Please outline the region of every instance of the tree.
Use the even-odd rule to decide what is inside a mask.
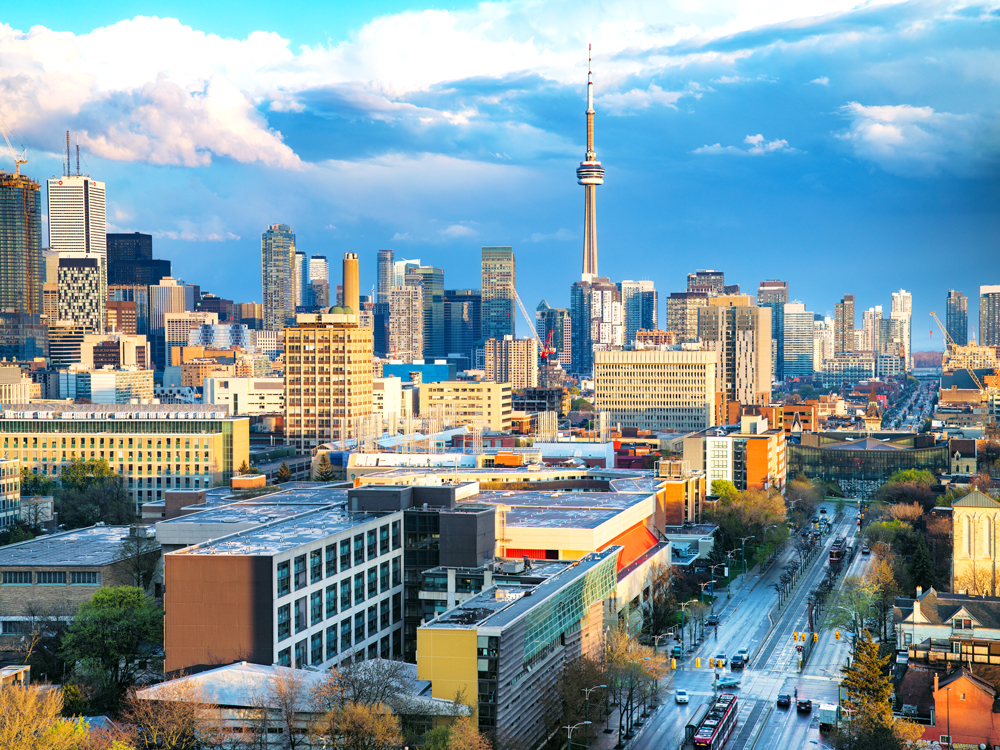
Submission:
[[[137,586],[99,587],[90,600],[81,604],[63,640],[63,653],[68,662],[76,665],[76,669],[93,692],[92,703],[97,710],[114,712],[129,689],[135,685],[149,661],[159,656],[163,643],[163,612]]]
[[[914,502],[909,504],[903,503],[899,503],[891,506],[889,510],[893,518],[911,524],[915,524],[922,516],[924,512],[922,505],[918,503]]]
[[[337,478],[335,469],[332,466],[326,452],[322,452],[319,457],[315,473],[316,480],[323,482],[329,482],[333,481]]]
[[[856,644],[854,660],[849,667],[842,668],[844,675],[842,684],[847,696],[846,702],[854,712],[854,720],[863,730],[876,725],[892,727],[892,703],[893,689],[888,667],[892,654],[880,655],[878,644],[874,642],[869,632],[865,630],[861,638]]]
[[[988,472],[990,468],[994,466],[1000,459],[1000,443],[996,439],[986,441],[978,448],[977,455],[978,470]]]
[[[866,586],[870,587],[873,594],[873,606],[878,622],[879,632],[881,640],[886,640],[887,636],[888,621],[893,612],[893,608],[896,597],[901,593],[894,573],[892,561],[888,556],[878,555],[863,578]]]
[[[912,483],[918,484],[930,488],[936,484],[936,480],[932,472],[926,470],[914,469],[900,469],[893,473],[887,481],[887,484]]]
[[[738,491],[733,483],[727,480],[714,480],[711,485],[711,494],[718,497],[729,500],[733,499],[738,495]]]
[[[88,732],[85,724],[79,721],[61,721],[60,716],[63,702],[61,690],[55,689],[43,691],[20,685],[8,685],[0,689],[0,748],[29,748],[33,750],[76,750],[87,738]]]
[[[344,704],[351,703],[370,705],[384,704],[390,706],[396,706],[400,696],[407,696],[412,692],[413,682],[409,668],[405,663],[381,658],[341,665],[337,682],[341,692],[341,700]]]
[[[100,521],[109,525],[127,525],[133,523],[136,519],[134,502],[126,492],[122,478],[118,474],[81,485],[76,482],[58,489],[55,496],[55,509],[59,515],[59,520],[68,528],[79,528],[93,525]]]
[[[642,604],[644,612],[644,629],[649,635],[654,636],[664,633],[674,624],[677,617],[677,604],[672,585],[673,579],[673,567],[655,562],[650,566],[646,576],[646,583],[649,589],[649,596]]]
[[[239,475],[253,475],[260,474],[259,468],[249,466],[247,461],[248,460],[244,459],[241,464],[236,473]]]
[[[16,522],[4,528],[0,533],[0,546],[18,543],[24,541],[28,541],[34,538],[34,534],[26,528],[20,523]]]
[[[283,461],[276,475],[275,481],[279,484],[287,482],[291,480],[291,473],[286,461]]]
[[[479,730],[472,716],[460,716],[455,722],[451,728],[448,744],[448,750],[491,750],[491,743]]]
[[[261,734],[279,734],[282,738],[283,747],[293,750],[309,746],[308,735],[303,731],[303,716],[314,708],[311,691],[306,687],[302,671],[293,669],[277,669],[269,682],[266,694],[258,698],[259,709],[268,726],[261,728]]]
[[[134,527],[131,532],[139,532],[143,534],[131,533],[123,538],[119,545],[119,554],[121,558],[118,565],[127,572],[132,579],[133,585],[145,591],[149,590],[159,566],[161,546],[155,539],[144,535],[145,527]]]
[[[21,497],[50,496],[54,493],[56,486],[55,482],[47,476],[35,474],[27,469],[27,467],[21,467]]]
[[[552,689],[544,694],[542,699],[545,713],[548,733],[557,732],[562,726],[575,725],[589,718],[593,723],[589,726],[580,728],[579,740],[586,744],[590,738],[594,737],[599,726],[597,719],[601,714],[601,710],[607,701],[607,688],[596,690],[591,693],[589,701],[585,700],[584,689],[607,683],[607,676],[601,663],[587,656],[582,657],[565,663]]]
[[[934,506],[936,499],[929,486],[918,482],[891,482],[884,485],[877,491],[876,496],[880,501],[891,505],[916,503],[928,510]]]
[[[147,748],[162,748],[166,750],[194,750],[212,733],[205,731],[201,717],[209,705],[198,687],[187,681],[176,681],[157,686],[156,700],[140,699],[133,690],[125,700],[122,717],[128,724],[137,728]]]
[[[973,596],[995,596],[995,590],[993,582],[993,574],[988,564],[981,566],[974,559],[955,579],[955,591],[964,592]]]
[[[911,573],[915,584],[925,589],[930,588],[934,582],[934,569],[932,560],[926,543],[923,536],[918,538],[917,550],[913,557],[911,565]]]
[[[69,464],[63,466],[60,472],[60,482],[62,487],[80,490],[84,490],[95,485],[100,485],[113,478],[117,478],[119,476],[105,459],[72,459]]]
[[[378,703],[373,705],[353,703],[347,703],[342,707],[329,712],[322,718],[316,728],[316,733],[322,737],[335,738],[340,741],[332,745],[347,750],[393,750],[401,745],[403,740],[399,720],[386,705]]]
[[[580,397],[572,399],[571,406],[571,410],[576,411],[583,411],[590,412],[594,411],[593,405],[587,399]]]

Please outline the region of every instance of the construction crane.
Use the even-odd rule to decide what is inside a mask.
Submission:
[[[528,325],[533,337],[538,345],[540,353],[544,347],[538,335],[534,322],[530,317],[517,292],[514,289],[514,295],[516,302]]]
[[[555,352],[555,350],[550,348],[554,329],[549,329],[546,340],[540,355],[541,359],[547,360],[549,354]]]
[[[950,353],[960,348],[955,342],[934,311],[930,314],[942,332],[944,336],[946,344],[946,353]],[[976,386],[983,395],[984,401],[986,397],[985,394],[986,389],[973,368],[966,364],[961,368],[968,372],[972,380]]]
[[[25,148],[19,154],[14,148],[8,134],[8,129],[0,119],[0,132],[2,132],[4,139],[15,164],[15,174],[20,176],[20,165],[29,163],[28,162]]]

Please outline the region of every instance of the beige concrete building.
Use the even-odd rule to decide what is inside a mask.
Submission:
[[[331,440],[349,439],[355,437],[355,419],[373,414],[373,330],[358,326],[356,314],[299,314],[296,326],[285,329],[285,439],[287,444],[304,452]]]
[[[534,338],[516,339],[509,334],[502,339],[490,338],[485,343],[485,367],[486,379],[500,383],[510,383],[513,390],[517,391],[527,388],[535,388],[538,384],[538,344]]]
[[[610,424],[624,427],[671,431],[690,431],[701,430],[715,425],[714,406],[716,387],[716,355],[712,352],[673,350],[622,351],[595,352],[595,405],[598,411],[607,412]]]
[[[423,291],[420,285],[394,286],[389,293],[389,302],[390,306],[388,352],[390,358],[408,361],[421,358],[423,354]]]
[[[770,403],[771,386],[773,377],[772,362],[772,337],[771,308],[744,306],[723,307],[709,306],[698,310],[698,336],[705,350],[714,351],[717,357],[717,388],[728,401],[735,401],[745,405]]]
[[[976,489],[952,504],[954,545],[953,550],[952,591],[977,596],[997,596],[1000,589],[998,562],[1000,555],[1000,545],[997,541],[997,533],[1000,529],[1000,502]]]
[[[285,410],[284,383],[282,378],[252,377],[206,377],[203,381],[203,399],[206,404],[223,404],[229,407],[230,414],[238,415],[283,414]]]
[[[510,430],[513,410],[512,401],[512,389],[510,383],[462,381],[441,381],[443,382],[421,384],[419,391],[419,412],[422,417],[438,413],[446,425],[456,426],[478,424],[488,425],[491,430],[505,432]]]
[[[0,529],[12,524],[21,519],[20,504],[20,464],[17,460],[6,458],[0,458]]]
[[[249,460],[249,420],[230,417],[224,407],[208,405],[151,404],[147,405],[79,405],[49,402],[28,404],[8,404],[0,408],[0,444],[7,458],[16,459],[30,472],[58,479],[61,469],[75,459],[106,460],[123,479],[126,490],[139,507],[142,503],[162,498],[163,490],[207,488],[231,481],[234,468]]]
[[[23,377],[20,368],[16,366],[5,366],[0,368],[0,403],[27,403],[31,396],[31,380]]]
[[[204,324],[218,324],[218,314],[213,312],[168,312],[163,314],[164,328],[164,336],[166,351],[170,352],[172,347],[188,345],[190,331]]]
[[[404,418],[404,410],[402,382],[399,377],[392,376],[388,377],[377,377],[373,379],[373,412],[379,414],[383,421]]]

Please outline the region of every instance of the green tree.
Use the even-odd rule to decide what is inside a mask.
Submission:
[[[60,480],[62,487],[79,490],[84,490],[92,486],[105,484],[109,480],[119,477],[106,459],[74,459],[62,468],[60,474]]]
[[[21,497],[46,496],[52,496],[56,487],[55,481],[44,475],[39,475],[29,471],[26,467],[21,467]]]
[[[923,485],[929,488],[935,485],[936,481],[932,472],[926,470],[912,469],[900,469],[893,473],[888,479],[887,484],[913,483]]]
[[[16,522],[0,531],[0,546],[31,540],[35,535],[20,523]]]
[[[163,646],[163,613],[138,586],[99,587],[90,600],[81,604],[63,640],[63,652],[68,662],[74,665],[83,682],[89,686],[93,694],[92,705],[96,710],[116,712],[123,697],[147,667],[147,663],[157,657]]]
[[[159,566],[161,545],[155,539],[144,535],[146,529],[138,526],[135,533],[131,533],[123,538],[119,545],[120,562],[117,564],[124,569],[132,579],[133,585],[145,591],[149,589],[152,584]]]
[[[318,460],[315,475],[316,480],[323,482],[329,482],[336,480],[336,471],[332,466],[329,460],[327,453],[322,452]]]
[[[593,405],[587,399],[580,397],[572,399],[571,406],[571,410],[576,411],[594,411]]]
[[[727,480],[714,480],[711,485],[711,494],[718,497],[731,500],[737,496],[739,492],[733,483]]]
[[[100,521],[110,525],[127,525],[136,521],[135,504],[125,490],[122,478],[116,474],[82,487],[75,484],[58,488],[55,497],[55,508],[59,515],[60,522],[70,529],[90,526]]]
[[[255,467],[251,467],[248,463],[246,459],[244,459],[238,469],[236,473],[239,475],[251,475],[258,474],[261,472]]]
[[[881,657],[879,646],[872,638],[871,634],[866,630],[857,642],[853,661],[849,667],[842,668],[844,675],[842,685],[847,697],[846,702],[854,712],[854,721],[864,729],[876,726],[892,727],[892,701],[893,689],[888,666],[892,656],[891,652]]]
[[[915,584],[927,589],[933,585],[934,575],[933,563],[931,558],[930,553],[922,535],[918,539],[916,554],[914,554],[911,565],[911,573]]]
[[[277,484],[285,483],[291,480],[291,473],[287,463],[283,461],[281,466],[278,471],[275,480]]]

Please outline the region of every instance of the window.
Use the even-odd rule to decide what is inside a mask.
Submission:
[[[354,538],[354,564],[360,564],[364,562],[364,535],[356,535]]]
[[[71,585],[100,585],[100,573],[96,571],[73,571],[71,574]]]
[[[302,597],[295,602],[295,632],[297,633],[305,630],[308,626],[306,606],[306,598]]]
[[[290,637],[290,605],[286,604],[278,608],[278,641],[283,640]]]
[[[367,571],[368,589],[368,597],[371,598],[377,596],[378,590],[378,568],[374,566]]]
[[[388,599],[385,599],[380,602],[380,629],[387,629],[390,625],[390,605]]]
[[[325,552],[325,573],[326,577],[331,577],[337,573],[337,549],[335,544],[333,545],[327,545]]]
[[[347,570],[351,567],[350,544],[350,540],[342,540],[340,543],[340,567],[341,571]]]
[[[391,525],[391,530],[392,546],[393,550],[399,549],[401,545],[400,532],[400,525],[398,521],[394,521]]]
[[[291,653],[290,648],[286,648],[279,652],[278,659],[278,664],[282,666],[289,667],[291,666]]]
[[[389,525],[379,527],[379,554],[381,555],[389,553]]]
[[[374,559],[377,555],[377,550],[376,537],[377,533],[375,529],[367,531],[367,559],[370,560]]]
[[[391,659],[390,644],[390,640],[388,636],[386,636],[381,639],[380,643],[381,659]]]
[[[386,592],[389,588],[389,563],[387,562],[381,564],[379,570],[379,583],[381,592]]]
[[[376,606],[374,605],[368,607],[368,637],[374,636],[378,630],[378,614]]]
[[[336,584],[326,587],[326,619],[336,614],[337,610],[337,589]]]
[[[310,583],[316,583],[323,579],[322,554],[322,550],[315,550],[310,552]]]
[[[365,636],[365,630],[364,613],[357,613],[354,618],[354,629],[355,641],[358,642],[364,640]]]
[[[66,571],[40,571],[36,574],[37,578],[37,583],[40,585],[66,585]]]
[[[971,619],[957,619],[953,621],[953,627],[958,630],[965,629],[973,630],[973,627]]]
[[[368,647],[368,659],[373,659],[377,658],[378,654],[377,650],[379,645],[376,643],[371,643]]]
[[[295,644],[295,668],[301,669],[307,666],[307,641],[304,639]]]
[[[351,627],[351,622],[350,618],[344,619],[341,624],[341,651],[348,649],[351,645],[352,640],[351,636],[352,632]]]
[[[304,554],[296,557],[294,562],[295,582],[295,589],[299,590],[303,588],[307,585],[306,570],[306,559]]]
[[[395,624],[402,620],[402,595],[398,593],[393,595],[392,600],[392,619]]]
[[[340,604],[342,611],[350,608],[351,604],[351,584],[349,579],[344,579],[340,584],[341,599]]]
[[[5,585],[31,585],[32,581],[32,575],[30,571],[4,571],[2,575],[2,583]]]
[[[364,575],[361,573],[357,573],[354,578],[354,582],[355,604],[362,602],[365,598],[364,589]]]
[[[316,591],[311,593],[310,598],[310,625],[317,625],[323,618],[323,610],[322,591]]]
[[[326,642],[327,658],[329,659],[335,656],[338,652],[338,638],[336,625],[326,628]]]
[[[2,622],[2,634],[23,634],[28,633],[30,629],[28,620],[8,620]]]
[[[317,665],[323,662],[323,632],[319,632],[312,635],[310,641],[310,663],[313,665]]]

